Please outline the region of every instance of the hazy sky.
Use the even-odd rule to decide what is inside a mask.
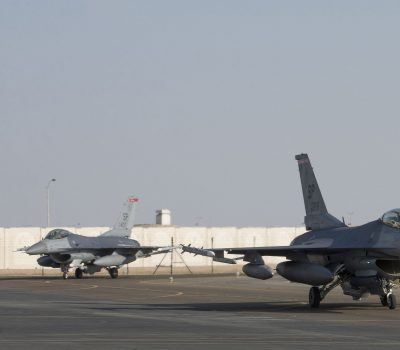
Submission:
[[[54,225],[113,225],[125,196],[135,193],[140,199],[137,215],[137,223],[153,223],[155,209],[168,208],[173,212],[173,222],[178,225],[235,226],[281,226],[302,225],[304,210],[295,154],[305,152],[310,156],[329,211],[336,216],[350,217],[355,225],[375,219],[388,209],[400,206],[400,1],[217,1],[148,1],[0,1],[0,226],[46,225],[46,186],[50,178],[58,179],[51,186],[51,220]]]

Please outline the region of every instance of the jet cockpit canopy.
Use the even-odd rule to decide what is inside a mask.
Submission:
[[[387,225],[395,228],[400,229],[400,208],[398,209],[393,209],[385,213],[382,217],[382,219],[383,223]]]
[[[69,232],[65,230],[61,229],[55,229],[51,231],[46,235],[45,239],[53,240],[57,239],[61,239],[67,237],[69,234]]]

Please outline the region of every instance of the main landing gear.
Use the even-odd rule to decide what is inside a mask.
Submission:
[[[309,295],[309,304],[311,308],[319,308],[320,304],[321,301],[325,298],[327,294],[337,286],[341,284],[343,279],[338,275],[337,275],[333,281],[326,285],[320,288],[316,286],[310,288]]]
[[[386,294],[380,296],[380,299],[382,306],[385,306],[392,310],[396,309],[397,303],[396,296],[392,293],[392,289],[393,285],[391,281],[386,280],[382,280],[382,288],[385,293],[386,291]]]
[[[389,294],[382,296],[380,296],[380,299],[382,306],[386,306],[390,309],[392,309],[392,310],[396,308],[397,304],[396,296],[394,294],[390,293]]]
[[[309,304],[311,308],[318,308],[320,304],[321,300],[321,296],[320,291],[318,287],[311,287],[309,293]]]
[[[77,279],[81,279],[83,277],[83,273],[82,269],[78,268],[75,270],[75,276]]]
[[[61,266],[62,275],[63,279],[68,279],[69,277],[69,267],[68,265],[65,265]],[[75,271],[75,278],[80,279],[83,277],[83,270],[80,268],[76,268]]]
[[[387,300],[387,305],[389,309],[395,309],[397,305],[397,303],[396,296],[394,294],[390,293],[386,296]]]
[[[114,279],[118,277],[118,268],[114,268],[116,267],[112,268],[108,268],[108,271],[111,278]]]
[[[320,288],[316,286],[310,288],[309,295],[309,304],[311,308],[318,308],[320,305],[320,303],[333,288],[342,283],[344,279],[337,277],[334,281]],[[381,282],[381,292],[386,293],[379,296],[382,305],[387,307],[392,310],[396,309],[397,303],[396,297],[392,291],[393,284],[391,281],[382,279]],[[353,296],[353,300],[360,300],[361,295],[349,294]],[[349,293],[344,292],[348,295]]]

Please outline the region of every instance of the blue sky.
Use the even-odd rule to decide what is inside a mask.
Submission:
[[[400,206],[400,193],[397,184],[400,173],[398,157],[400,120],[399,115],[400,3],[396,1],[66,1],[1,1],[0,5],[0,157],[2,164],[0,175],[0,226],[44,225],[46,221],[46,184],[53,176],[51,216],[53,225],[113,225],[125,196],[132,193],[141,198],[136,220],[141,223],[153,223],[155,210],[166,207],[172,210],[174,223],[181,225],[276,226],[301,225],[304,212],[295,154],[305,152],[309,154],[330,212],[338,217],[351,215],[354,225],[375,219],[388,209]]]

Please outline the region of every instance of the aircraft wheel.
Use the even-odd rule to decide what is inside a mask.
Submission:
[[[114,279],[118,277],[118,269],[116,268],[110,268],[109,271],[110,276],[113,280]]]
[[[321,298],[320,291],[318,287],[311,287],[309,293],[309,304],[311,308],[318,308],[320,304]]]
[[[388,302],[387,297],[385,294],[384,296],[380,296],[380,299],[382,306],[388,306]]]
[[[68,279],[68,274],[69,273],[65,272],[63,274],[63,279]]]
[[[81,279],[83,276],[83,271],[79,268],[78,267],[75,271],[75,276],[77,279]]]
[[[397,304],[396,297],[394,294],[390,293],[387,296],[387,305],[389,308],[390,309],[395,309]]]

